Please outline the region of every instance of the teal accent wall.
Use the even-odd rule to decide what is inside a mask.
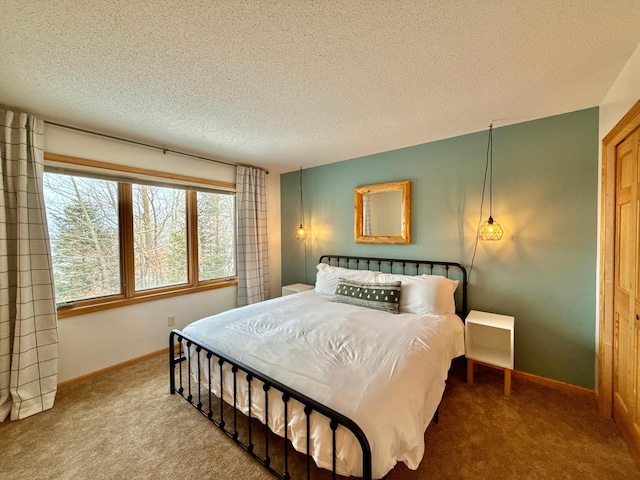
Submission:
[[[493,216],[505,228],[505,235],[500,242],[479,242],[469,282],[469,308],[515,316],[515,369],[592,389],[595,385],[596,273],[598,170],[598,108],[592,108],[570,113],[503,127],[493,127]],[[476,133],[303,170],[304,218],[310,231],[306,243],[295,239],[294,230],[300,222],[299,171],[281,175],[282,283],[314,283],[317,261],[321,254],[342,254],[456,261],[470,268],[479,218],[488,134],[484,131]],[[357,186],[403,180],[411,180],[411,245],[367,245],[354,243],[353,189]],[[489,215],[488,200],[484,208],[483,221]]]

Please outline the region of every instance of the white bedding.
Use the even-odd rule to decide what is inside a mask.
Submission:
[[[373,478],[382,478],[399,460],[412,469],[417,469],[424,452],[424,433],[433,416],[442,397],[451,360],[464,353],[463,322],[455,315],[439,315],[392,314],[356,306],[335,303],[312,290],[236,309],[197,321],[184,328],[184,333],[217,349],[352,419],[362,428],[371,446]],[[362,475],[361,449],[354,436],[342,428],[337,431],[338,445],[337,472],[342,475]],[[315,422],[312,434],[312,456],[319,467],[331,469],[331,432]],[[295,448],[303,452],[306,448],[305,417],[300,408],[290,408],[291,422],[288,434]],[[274,432],[283,436],[281,399],[269,397],[269,425]],[[263,409],[264,397],[255,393],[259,387],[252,382],[252,415],[264,421]],[[238,382],[241,387],[237,399],[238,405],[247,413],[246,382]],[[232,380],[225,378],[225,390],[232,391]],[[218,381],[213,381],[212,390],[219,396]],[[224,400],[232,402],[230,394],[225,391]],[[327,440],[329,448],[321,448],[320,443]]]

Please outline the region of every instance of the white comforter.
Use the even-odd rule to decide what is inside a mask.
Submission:
[[[271,377],[349,417],[361,427],[370,443],[372,452],[372,469],[374,478],[381,478],[400,460],[413,470],[417,468],[424,452],[424,433],[432,418],[442,397],[451,360],[464,353],[463,323],[456,315],[441,316],[404,314],[394,315],[361,307],[339,304],[312,291],[307,291],[229,311],[194,322],[182,331]],[[362,475],[361,449],[353,435],[339,427],[337,472],[342,475]],[[312,457],[321,468],[331,468],[331,434],[327,428],[315,424],[312,434]],[[294,408],[288,434],[295,448],[304,452],[306,448],[306,434],[304,414]],[[269,398],[269,426],[278,434],[283,436],[281,401]],[[254,393],[252,400],[252,415],[264,421],[263,408]],[[247,413],[246,387],[238,393],[238,404]],[[219,396],[218,382],[214,380],[212,390]],[[233,402],[225,390],[224,399]],[[327,439],[328,448],[319,445]]]

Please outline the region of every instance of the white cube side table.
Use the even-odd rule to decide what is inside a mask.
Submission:
[[[504,370],[504,395],[509,397],[511,388],[511,372],[514,367],[514,317],[472,310],[468,315],[465,321],[465,341],[467,364],[467,384],[473,384],[473,375],[474,363],[480,363],[499,368]]]
[[[300,283],[295,283],[297,284],[293,284],[287,285],[282,287],[282,296],[298,293],[303,291],[310,290],[314,288],[314,286]]]

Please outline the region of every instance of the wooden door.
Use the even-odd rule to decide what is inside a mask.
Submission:
[[[616,187],[615,278],[614,311],[613,380],[613,415],[631,448],[637,452],[640,448],[640,361],[639,357],[640,335],[640,159],[640,129],[636,128],[616,148]]]

